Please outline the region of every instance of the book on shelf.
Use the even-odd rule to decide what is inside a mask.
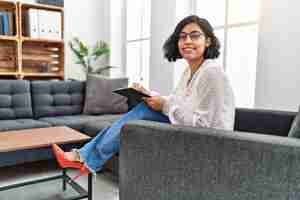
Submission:
[[[2,12],[2,25],[3,35],[9,35],[9,20],[8,16],[6,12]]]
[[[14,13],[11,11],[7,11],[6,13],[8,20],[8,34],[9,36],[13,36],[14,34],[15,29],[14,28],[14,23],[15,25],[14,19],[15,21],[14,17]]]
[[[0,27],[1,25],[0,31],[0,35],[5,35],[10,36],[14,35],[14,15],[12,11],[0,10]]]
[[[1,11],[0,13],[0,35],[4,35],[3,30],[3,23],[2,20],[3,22],[2,18],[3,16],[1,15],[3,15]]]

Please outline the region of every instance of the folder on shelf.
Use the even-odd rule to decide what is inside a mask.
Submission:
[[[47,25],[48,27],[47,23],[48,19],[47,18],[47,11],[43,10],[38,10],[38,14],[39,26],[39,37],[42,38],[46,39],[48,34],[47,31]]]
[[[41,38],[48,39],[56,40],[60,40],[62,39],[61,34],[61,14],[60,12],[44,10],[39,10],[39,18],[40,28],[39,33]]]
[[[28,23],[27,28],[27,32],[29,37],[34,38],[39,38],[39,20],[38,16],[39,10],[37,9],[30,8],[29,10],[28,8],[28,12],[27,23]]]
[[[62,31],[62,27],[61,18],[62,20],[61,12],[52,12],[51,17],[52,21],[51,26],[53,33],[53,39],[60,40],[62,39],[62,34],[61,29]]]

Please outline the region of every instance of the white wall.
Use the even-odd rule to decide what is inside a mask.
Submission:
[[[124,75],[125,74],[126,50],[126,35],[124,34],[126,30],[125,27],[126,20],[125,15],[125,1],[123,0],[110,0],[110,20],[109,18],[110,26],[110,40],[111,50],[110,61],[110,65],[117,67],[110,70],[110,76],[113,77],[119,77]]]
[[[259,40],[258,59],[256,85],[255,107],[261,108],[287,110],[296,111],[300,103],[300,26],[298,25],[300,20],[300,0],[290,0],[286,1],[278,0],[262,0],[261,21],[259,31]]]
[[[65,78],[81,79],[85,79],[85,75],[81,65],[75,64],[76,58],[71,51],[68,45],[68,43],[73,37],[77,37],[83,40],[89,45],[94,45],[97,40],[104,40],[108,42],[110,41],[110,25],[109,14],[110,10],[109,8],[110,4],[110,0],[105,0],[97,1],[99,0],[78,1],[75,2],[71,0],[64,0],[64,29],[65,51]],[[20,0],[21,2],[28,3],[35,3],[37,0]]]
[[[76,1],[76,3],[72,0],[64,0],[65,22],[65,36],[65,74],[66,78],[84,79],[85,77],[81,66],[75,63],[76,58],[71,51],[68,45],[68,41],[70,41],[74,36],[78,37],[83,40],[89,45],[94,45],[97,40],[102,40],[109,41],[109,15],[109,0],[102,0],[101,3],[97,0],[80,1]]]
[[[165,1],[157,0],[152,0],[151,28],[151,34],[150,67],[149,71],[150,77],[150,88],[154,90],[159,92],[164,95],[168,95],[173,88],[173,83],[174,63],[170,63],[165,59],[163,58],[163,54],[162,47],[167,38],[171,35],[175,27],[176,11],[176,4],[174,0],[163,0]]]

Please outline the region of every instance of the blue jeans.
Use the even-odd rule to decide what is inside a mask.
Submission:
[[[123,117],[116,122],[112,124],[111,128],[107,128],[98,133],[99,134],[88,143],[86,144],[78,151],[86,166],[93,172],[99,171],[107,160],[109,160],[113,155],[119,151],[120,143],[120,133],[122,126],[126,123],[131,120],[146,120],[170,123],[169,118],[165,115],[160,112],[155,111],[150,108],[143,102],[133,108],[130,112],[126,113]]]

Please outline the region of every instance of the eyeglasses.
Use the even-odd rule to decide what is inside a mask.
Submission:
[[[204,33],[198,32],[199,31],[194,31],[190,33],[185,33],[183,32],[179,34],[179,40],[181,41],[185,41],[189,35],[189,38],[193,41],[197,41],[199,39],[204,37],[205,36]]]

